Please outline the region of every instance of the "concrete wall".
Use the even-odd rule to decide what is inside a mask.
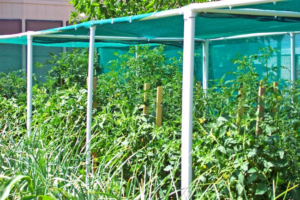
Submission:
[[[72,5],[69,5],[69,0],[0,0],[0,19],[22,19],[22,32],[26,31],[26,20],[37,20],[62,21],[62,25],[65,26],[67,21],[69,20],[70,14],[72,10],[74,10]]]
[[[71,11],[74,10],[73,6],[69,4],[69,0],[0,0],[0,35],[11,34],[28,31],[35,31],[42,30],[64,26],[66,26],[69,20]],[[18,45],[0,44],[0,72],[6,72],[23,69],[26,73],[26,46]],[[43,81],[47,73],[51,66],[46,64],[46,61],[50,59],[50,53],[57,54],[67,50],[65,48],[43,47],[34,46],[33,51],[33,61],[34,63],[38,62],[44,64],[44,68],[41,69],[34,67],[33,71],[39,81]]]

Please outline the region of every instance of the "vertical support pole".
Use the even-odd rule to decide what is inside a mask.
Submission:
[[[193,86],[194,64],[194,53],[195,23],[195,19],[196,13],[192,10],[186,10],[184,14],[184,34],[183,69],[183,75],[182,98],[182,117],[181,150],[181,200],[190,200],[190,185],[192,181],[192,120],[193,98]]]
[[[203,44],[203,89],[205,93],[208,88],[209,72],[209,41],[206,40]]]
[[[93,93],[93,78],[94,54],[95,34],[96,27],[91,27],[90,30],[90,37],[89,56],[88,75],[88,86],[87,105],[87,121],[86,140],[86,184],[89,191],[90,186],[90,182],[89,178],[91,173],[91,135],[92,115]]]
[[[22,45],[22,68],[24,75],[24,79],[26,79],[26,45]],[[26,26],[25,19],[22,19],[22,32],[26,32]]]
[[[157,97],[156,112],[156,125],[159,127],[161,127],[162,123],[162,107],[161,103],[162,105],[163,90],[163,86],[159,86],[158,88],[157,86]]]
[[[291,45],[291,79],[292,85],[295,81],[296,77],[295,75],[296,73],[295,58],[295,35],[292,31],[292,33],[290,33]]]
[[[96,109],[97,107],[96,95],[97,85],[97,77],[93,77],[93,102],[92,109]],[[88,87],[88,80],[89,80],[87,77],[87,89]]]
[[[145,91],[144,96],[144,101],[143,114],[145,115],[149,115],[149,108],[147,104],[147,94],[148,96],[147,92],[150,88],[150,84],[146,83],[144,85],[144,93]]]
[[[29,138],[31,134],[31,130],[32,112],[32,83],[33,65],[33,47],[32,42],[33,44],[33,38],[31,35],[27,35],[27,135]]]

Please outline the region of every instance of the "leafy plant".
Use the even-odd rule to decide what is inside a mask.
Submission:
[[[165,59],[163,46],[155,47],[143,46],[131,49],[126,55],[117,55],[118,59],[110,62],[110,72],[98,75],[96,98],[98,105],[93,111],[92,137],[93,171],[90,176],[91,188],[85,185],[85,176],[86,88],[86,72],[78,70],[76,76],[67,80],[67,74],[76,74],[66,67],[82,64],[82,68],[86,67],[86,54],[82,54],[80,60],[75,59],[73,65],[65,61],[83,52],[76,52],[72,55],[54,59],[54,72],[45,84],[35,85],[33,96],[32,137],[26,137],[25,103],[18,99],[0,96],[0,164],[0,175],[10,177],[16,177],[21,174],[27,177],[32,177],[32,192],[24,194],[37,196],[48,195],[57,199],[87,199],[88,194],[99,199],[180,199],[180,169],[182,76],[181,71],[182,59]],[[256,135],[259,78],[253,63],[259,63],[259,59],[270,58],[275,50],[267,48],[256,55],[240,56],[234,60],[238,70],[234,74],[236,79],[226,82],[222,80],[215,80],[209,89],[204,93],[199,85],[194,84],[193,161],[193,182],[191,188],[193,199],[295,199],[299,198],[299,151],[299,107],[300,81],[293,83],[293,88],[287,87],[282,83],[278,89],[273,87],[270,74],[273,69],[261,60],[261,66],[268,70],[268,78],[262,78],[266,93],[261,104],[265,109],[265,114],[259,125],[261,133]],[[155,126],[156,86],[163,86],[163,127]],[[148,101],[143,101],[144,92],[143,87],[144,83],[150,83],[151,89],[146,92]],[[9,192],[12,197],[21,197],[17,187]],[[146,104],[150,111],[149,116],[143,115],[141,109]],[[19,181],[20,187],[27,191],[29,185]],[[244,111],[237,121],[237,113],[243,106]],[[65,81],[60,85],[59,74],[63,74]],[[5,181],[0,181],[0,187],[5,187]],[[237,93],[243,89],[243,95]]]
[[[188,4],[193,3],[207,2],[209,0],[185,0],[181,1],[177,0],[170,0],[166,1],[158,0],[138,0],[134,1],[106,0],[102,1],[98,0],[91,1],[81,0],[71,0],[69,4],[73,4],[75,11],[71,13],[71,17],[70,21],[80,21],[80,14],[84,13],[86,16],[85,20],[89,21],[93,19],[104,19],[116,17],[128,16],[146,13],[158,11],[175,8],[181,7]]]

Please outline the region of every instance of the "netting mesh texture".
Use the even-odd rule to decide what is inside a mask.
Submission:
[[[227,72],[237,71],[237,66],[232,63],[232,59],[236,58],[238,53],[239,54],[247,56],[259,53],[259,49],[271,46],[279,51],[269,60],[268,67],[277,66],[284,66],[285,68],[279,68],[275,76],[275,80],[283,79],[290,80],[291,74],[291,52],[290,48],[291,44],[289,35],[279,35],[277,36],[267,36],[242,39],[221,40],[217,41],[211,41],[209,47],[209,78],[210,80],[222,78]],[[6,72],[18,70],[26,70],[26,46],[10,44],[0,44],[0,72]],[[46,64],[47,60],[51,59],[50,52],[57,55],[63,51],[63,48],[59,47],[43,47],[35,46],[33,50],[33,63],[37,62],[43,64],[44,68],[37,68],[35,65],[33,71],[40,82],[44,81],[47,73],[51,66]],[[118,58],[113,54],[117,51],[119,55],[127,53],[130,47],[107,47],[103,48],[98,48],[100,66],[104,67],[104,72],[108,72],[107,64],[112,60]],[[197,81],[202,81],[202,43],[196,42],[195,45],[195,76]],[[168,59],[175,57],[177,59],[181,56],[179,52],[183,51],[182,43],[178,43],[175,45],[166,44],[164,53]],[[300,39],[300,35],[296,35],[296,54],[295,58],[296,68],[296,78],[300,76],[300,43],[298,42]],[[265,70],[259,63],[255,63],[256,70],[260,76],[265,75]],[[225,77],[225,81],[234,78],[231,74]],[[65,50],[69,50],[72,48],[68,48]]]

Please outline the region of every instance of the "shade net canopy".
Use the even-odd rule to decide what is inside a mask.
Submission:
[[[96,36],[95,45],[100,55],[99,61],[105,72],[108,70],[109,61],[116,59],[113,52],[119,52],[119,54],[125,54],[131,46],[149,44],[153,47],[163,44],[165,45],[165,53],[167,58],[180,57],[183,50],[183,43],[184,21],[182,14],[156,19],[150,19],[155,13],[149,13],[147,14],[111,19],[91,21],[79,24],[36,32],[40,34],[33,37],[34,53],[34,63],[38,62],[43,63],[50,59],[49,52],[56,54],[64,51],[61,47],[84,48],[89,48],[89,41],[90,27],[96,26]],[[235,36],[254,33],[283,32],[300,31],[300,18],[294,17],[257,16],[237,14],[202,12],[198,12],[196,18],[195,31],[195,35],[198,40],[195,44],[195,77],[197,81],[202,81],[202,39],[213,39],[210,41],[209,72],[209,80],[219,79],[229,71],[235,71],[236,67],[231,60],[237,57],[237,53],[244,55],[250,55],[258,53],[259,49],[265,47],[270,46],[279,50],[276,57],[272,58],[270,65],[275,66],[284,66],[289,69],[280,69],[275,78],[276,80],[283,79],[290,79],[290,61],[291,57],[290,52],[290,36],[286,34],[275,36],[268,36],[228,40],[218,40],[214,41],[215,38]],[[9,38],[0,38],[1,48],[6,50],[1,53],[0,72],[6,72],[21,69],[26,69],[26,47],[22,49],[20,45],[27,45],[27,36],[24,34],[17,37]],[[292,12],[297,13],[300,8],[300,0],[291,0],[274,3],[261,4],[252,6],[233,7],[232,9],[224,8],[221,10],[232,11],[237,11],[250,10]],[[34,67],[34,73],[37,74],[37,78],[42,81],[47,73],[51,66],[46,69],[39,69]],[[299,66],[300,52],[299,34],[296,38],[296,57],[295,55],[296,66]],[[257,66],[257,70],[260,76],[264,76],[264,69]],[[300,76],[300,69],[296,68],[296,77]],[[227,76],[227,81],[234,77]],[[158,12],[160,15],[166,11]],[[131,37],[129,38],[119,38],[117,37]]]
[[[166,13],[167,11],[112,19],[98,20],[86,22],[74,25],[41,31],[40,34],[34,37],[34,45],[44,46],[67,47],[88,47],[90,27],[96,26],[96,36],[101,37],[111,37],[109,38],[96,38],[96,47],[124,47],[128,44],[149,43],[161,42],[167,38],[182,40],[184,31],[184,21],[183,16],[178,8],[178,15],[152,19],[154,15]],[[199,11],[196,16],[195,37],[199,39],[211,39],[223,37],[227,37],[254,33],[283,32],[300,31],[300,18],[294,17],[259,16],[255,15],[233,14],[212,13],[204,11]],[[286,1],[280,1],[275,4],[273,3],[260,4],[258,5],[228,8],[223,8],[223,10],[247,10],[272,11],[291,12],[298,13],[300,6],[300,0],[288,0]],[[26,35],[16,38],[0,39],[0,43],[6,43],[27,45]],[[115,37],[133,37],[130,41]],[[65,38],[66,35],[75,37],[69,38]],[[160,41],[156,41],[159,37]],[[112,36],[115,39],[111,40]],[[138,39],[135,42],[134,38]]]

